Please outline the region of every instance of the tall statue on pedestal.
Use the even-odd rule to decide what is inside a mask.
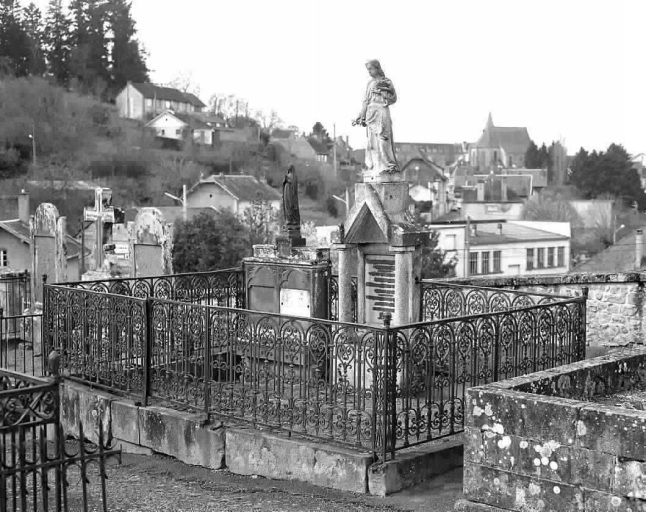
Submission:
[[[392,123],[389,106],[396,102],[397,96],[392,81],[386,77],[378,60],[370,60],[365,64],[371,78],[367,86],[362,109],[358,117],[353,121],[353,125],[359,125],[367,128],[367,144],[365,156],[365,161],[367,169],[366,175],[376,177],[381,174],[399,174],[399,168],[395,156]]]
[[[284,178],[283,183],[283,210],[286,230],[291,234],[297,231],[300,236],[300,216],[298,196],[298,182],[294,166],[290,165]]]

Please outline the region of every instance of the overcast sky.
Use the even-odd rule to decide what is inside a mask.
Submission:
[[[646,0],[368,0],[229,0],[133,0],[133,12],[141,40],[149,53],[148,64],[155,82],[165,83],[182,74],[191,73],[205,103],[213,93],[233,93],[248,100],[252,108],[275,109],[286,124],[294,124],[308,131],[319,120],[331,131],[335,122],[338,135],[349,135],[355,146],[363,145],[364,131],[349,124],[358,113],[367,78],[364,61],[378,57],[388,77],[393,80],[400,99],[391,109],[396,142],[453,142],[477,140],[491,110],[496,126],[527,126],[531,137],[538,143],[563,138],[571,154],[583,145],[588,149],[604,149],[612,142],[622,143],[633,154],[646,151]]]

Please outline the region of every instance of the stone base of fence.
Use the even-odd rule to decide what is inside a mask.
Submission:
[[[295,480],[333,489],[386,496],[426,480],[441,473],[462,465],[462,440],[456,438],[437,441],[427,446],[422,445],[398,453],[395,459],[384,463],[373,463],[372,455],[365,452],[266,430],[254,429],[241,423],[229,422],[225,425],[218,421],[205,424],[205,416],[157,406],[141,407],[130,401],[84,385],[66,381],[60,386],[61,421],[66,434],[78,438],[79,419],[83,424],[86,437],[93,442],[98,442],[99,424],[125,453],[150,455],[157,453],[168,455],[188,464],[214,469],[227,469],[237,475],[257,475],[272,479]]]

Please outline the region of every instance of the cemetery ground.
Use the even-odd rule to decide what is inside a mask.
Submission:
[[[391,512],[418,511],[447,512],[452,511],[456,500],[462,497],[462,468],[458,468],[412,488],[384,498],[328,489],[294,481],[269,480],[259,477],[234,475],[225,470],[212,470],[184,464],[172,458],[161,455],[140,455],[123,453],[121,466],[112,461],[108,463],[107,476],[108,509],[112,512],[143,512],[147,511],[164,512],[249,512],[253,511],[284,512],[314,511],[319,512],[355,511],[364,512]],[[70,510],[82,510],[81,487],[75,474],[70,479]],[[100,487],[96,469],[92,469],[89,476],[91,497],[89,510],[96,510],[91,506],[96,503],[98,511]]]

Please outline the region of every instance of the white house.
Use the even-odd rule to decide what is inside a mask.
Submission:
[[[190,136],[194,142],[201,145],[212,146],[214,142],[215,128],[197,118],[188,114],[176,112],[169,110],[160,114],[147,123],[146,126],[153,129],[158,137],[177,140],[184,140]]]
[[[571,229],[569,223],[557,222],[523,221],[511,221],[489,222],[484,221],[462,222],[430,225],[430,228],[439,233],[438,247],[446,252],[447,258],[455,258],[457,262],[455,269],[457,277],[468,277],[478,275],[538,275],[567,273],[570,268],[570,251]]]
[[[252,206],[254,202],[259,202],[270,207],[275,211],[279,211],[282,207],[282,195],[277,190],[249,175],[212,175],[201,180],[187,191],[187,203],[190,208],[199,208],[210,207],[227,209],[238,214],[243,214],[246,209]]]
[[[171,109],[177,112],[188,113],[200,112],[206,106],[201,100],[191,93],[184,93],[175,88],[163,87],[148,83],[138,83],[128,82],[126,86],[119,92],[116,98],[116,104],[120,117],[145,121],[150,119],[158,114]]]

